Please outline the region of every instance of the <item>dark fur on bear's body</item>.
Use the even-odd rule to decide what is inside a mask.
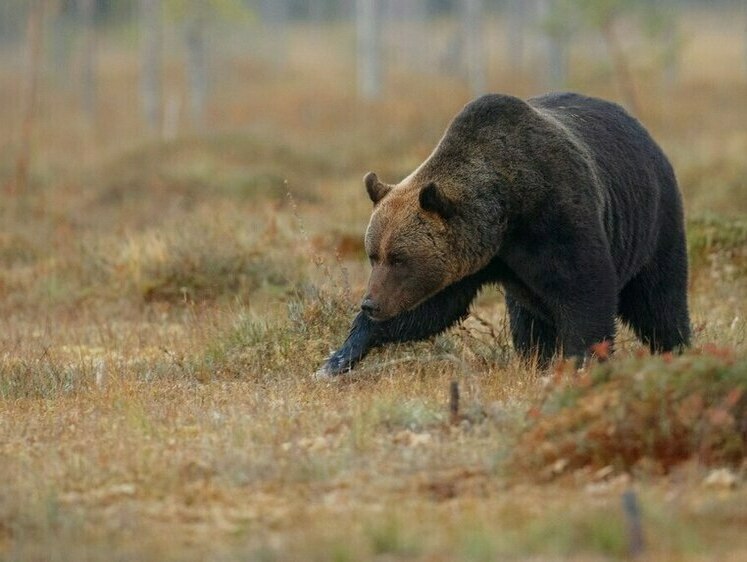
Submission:
[[[576,94],[548,94],[525,101],[510,96],[488,95],[471,102],[454,118],[433,154],[397,187],[382,185],[373,175],[365,180],[375,208],[367,235],[367,251],[378,253],[381,245],[404,229],[403,238],[431,228],[425,240],[433,241],[411,251],[420,262],[399,275],[394,265],[374,267],[363,307],[341,349],[332,355],[319,373],[327,376],[348,370],[373,347],[387,343],[423,339],[443,331],[468,315],[469,305],[486,282],[504,285],[514,347],[525,357],[538,356],[544,363],[558,352],[582,358],[594,343],[614,340],[616,316],[632,327],[638,337],[657,353],[689,345],[690,327],[687,306],[687,258],[681,199],[671,164],[641,124],[616,104]],[[426,270],[452,267],[458,278],[433,292],[438,283],[427,277],[425,293],[408,300]],[[389,215],[409,204],[395,202],[414,190],[419,190],[419,199],[396,220]],[[386,296],[404,282],[409,289],[392,304]],[[396,311],[395,316],[373,320],[378,310]],[[418,214],[416,222],[402,226],[403,217]]]

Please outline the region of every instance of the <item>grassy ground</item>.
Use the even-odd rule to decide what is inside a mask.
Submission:
[[[620,495],[633,489],[640,505],[646,560],[747,560],[744,423],[747,407],[747,128],[747,82],[736,74],[740,53],[725,22],[688,40],[678,85],[658,85],[654,63],[640,63],[642,118],[672,158],[686,198],[691,266],[690,299],[695,335],[694,349],[681,358],[649,358],[625,329],[619,335],[619,352],[609,365],[574,375],[562,363],[546,372],[518,362],[512,354],[501,292],[486,291],[465,324],[429,342],[387,348],[373,353],[352,376],[336,384],[313,382],[310,375],[344,336],[367,277],[361,240],[370,208],[359,177],[372,168],[390,182],[404,175],[426,155],[468,95],[457,81],[413,80],[395,72],[385,101],[363,107],[340,84],[340,68],[308,68],[312,39],[301,31],[294,38],[291,69],[286,76],[243,62],[210,109],[215,132],[144,143],[131,115],[117,110],[136,61],[111,58],[101,87],[110,118],[91,128],[63,111],[39,126],[33,182],[28,192],[5,200],[0,213],[0,559],[15,560],[398,560],[603,560],[627,557],[630,535]],[[615,98],[614,85],[603,62],[573,76],[573,88]],[[525,94],[539,90],[531,80],[499,73],[491,78],[495,88]],[[10,176],[13,145],[0,149],[0,184]],[[458,381],[461,397],[457,413],[448,410],[451,381]],[[47,93],[42,100],[49,111],[68,102]],[[12,108],[2,107],[2,122],[15,125]],[[6,93],[13,89],[9,70],[0,79]]]

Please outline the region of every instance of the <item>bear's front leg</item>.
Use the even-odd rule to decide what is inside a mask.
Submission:
[[[561,348],[564,356],[576,358],[580,365],[584,360],[595,353],[594,345],[607,343],[610,347],[614,343],[616,306],[617,299],[614,275],[586,270],[567,286],[555,306],[555,319]]]
[[[360,312],[354,319],[348,336],[342,346],[328,358],[324,365],[315,372],[315,378],[320,379],[328,378],[351,370],[359,360],[363,358],[372,346],[372,338],[374,330],[374,323],[364,312]]]
[[[587,306],[581,306],[574,312],[564,311],[565,316],[560,322],[560,343],[563,355],[568,358],[575,358],[579,366],[588,358],[598,353],[595,348],[597,344],[607,345],[605,355],[612,351],[611,347],[614,343],[615,329],[614,314],[608,309],[601,309],[593,310]]]
[[[570,232],[564,244],[551,244],[538,248],[526,242],[513,244],[507,253],[509,265],[529,289],[540,299],[550,315],[559,348],[564,356],[576,358],[579,363],[593,353],[592,348],[596,344],[613,341],[615,333],[615,318],[617,310],[617,282],[615,269],[607,246],[600,236],[593,233],[578,233]],[[543,239],[537,234],[534,239]]]
[[[319,379],[328,378],[351,370],[372,348],[388,343],[423,340],[442,332],[466,317],[469,312],[469,307],[482,285],[490,280],[490,276],[484,271],[480,271],[451,285],[411,310],[405,311],[391,319],[378,322],[372,320],[362,311],[354,319],[349,335],[339,350],[333,353],[325,363],[314,375]]]

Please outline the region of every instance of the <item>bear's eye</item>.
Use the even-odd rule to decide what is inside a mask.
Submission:
[[[371,264],[372,265],[373,265],[377,264],[379,260],[379,256],[377,254],[373,254],[369,256],[369,260]]]
[[[391,266],[395,267],[404,265],[406,261],[405,256],[397,254],[395,255],[390,255],[388,260]]]

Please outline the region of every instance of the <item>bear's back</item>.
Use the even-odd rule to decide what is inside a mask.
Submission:
[[[614,255],[623,261],[615,264],[622,282],[626,282],[649,257],[657,245],[661,232],[676,226],[675,216],[681,213],[681,203],[672,168],[662,151],[643,126],[620,106],[608,101],[573,93],[553,93],[531,99],[527,102],[546,118],[556,120],[585,147],[593,160],[605,204],[604,213],[605,229]]]

